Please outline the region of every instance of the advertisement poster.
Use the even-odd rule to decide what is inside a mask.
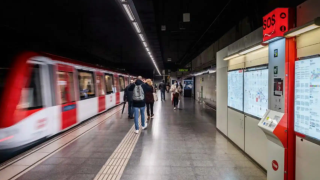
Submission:
[[[274,81],[274,96],[282,96],[283,94],[283,79],[279,78],[275,78]]]
[[[191,80],[184,80],[184,89],[192,89],[193,87],[193,81]]]

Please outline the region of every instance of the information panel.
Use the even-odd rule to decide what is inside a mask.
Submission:
[[[228,74],[228,106],[238,110],[241,111],[243,111],[243,70],[239,70],[235,71],[229,71]]]
[[[320,57],[315,57],[317,58],[312,58],[304,60],[296,61],[295,64],[295,111],[294,115],[295,123],[295,131],[316,139],[320,140]]]
[[[268,72],[269,71],[266,66],[264,67],[254,68],[245,70],[244,75],[244,112],[259,118],[262,118],[268,109]]]

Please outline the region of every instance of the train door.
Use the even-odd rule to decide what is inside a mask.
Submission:
[[[106,92],[105,79],[103,73],[99,72],[96,72],[96,79],[98,98],[98,113],[102,112],[106,110]]]
[[[114,79],[112,74],[106,74],[104,75],[105,79],[106,93],[107,94],[106,97],[106,103],[107,109],[109,109],[113,107],[114,105],[115,107],[115,94],[114,90],[115,90],[113,85],[114,83]]]
[[[58,70],[57,74],[58,84],[58,89],[60,97],[61,111],[61,128],[62,130],[67,128],[77,123],[77,111],[75,91],[74,74],[74,68],[71,66],[66,65],[58,64]]]

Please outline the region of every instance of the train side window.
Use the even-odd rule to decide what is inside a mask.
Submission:
[[[113,92],[113,76],[108,74],[105,75],[106,88],[107,94],[112,94]]]
[[[119,77],[120,91],[124,91],[125,87],[124,77],[120,76]]]
[[[88,99],[89,98],[95,97],[95,92],[94,79],[93,74],[92,72],[79,70],[78,72],[79,84],[80,100]]]
[[[95,76],[97,77],[97,80],[96,80],[98,88],[98,94],[99,96],[103,96],[106,95],[105,92],[105,87],[104,80],[103,76],[99,75]]]
[[[41,82],[40,77],[40,65],[34,64],[30,64],[29,67],[29,71],[31,71],[31,74],[30,79],[27,77],[25,77],[25,83],[24,87],[21,92],[21,93],[20,101],[17,107],[19,109],[26,109],[30,110],[34,109],[38,109],[43,107],[42,94]]]

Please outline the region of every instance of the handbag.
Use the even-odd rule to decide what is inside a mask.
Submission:
[[[153,93],[154,101],[158,101],[158,98],[156,93]]]

